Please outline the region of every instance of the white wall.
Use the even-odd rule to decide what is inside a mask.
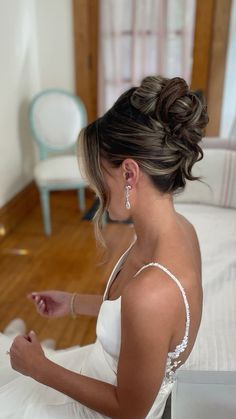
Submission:
[[[74,78],[72,7],[72,0],[0,0],[0,7],[0,208],[7,202],[19,191],[33,179],[33,167],[38,156],[29,131],[27,116],[29,102],[38,91],[51,87],[60,87],[73,92],[75,83]]]
[[[51,87],[59,87],[74,91],[75,87],[74,76],[74,55],[72,9],[72,0],[35,0],[37,23],[38,45],[38,50],[41,86],[43,89]]]

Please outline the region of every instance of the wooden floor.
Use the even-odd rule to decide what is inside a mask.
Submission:
[[[19,317],[24,319],[29,330],[35,330],[40,340],[48,338],[55,338],[58,348],[63,348],[78,344],[84,345],[93,342],[95,338],[95,331],[96,319],[91,317],[83,316],[75,320],[69,318],[59,319],[46,319],[39,316],[35,310],[32,303],[25,297],[28,292],[49,289],[55,289],[83,293],[102,293],[110,273],[114,264],[122,252],[127,248],[133,237],[133,228],[123,224],[110,224],[105,227],[104,234],[108,244],[107,261],[101,265],[101,252],[97,249],[94,237],[92,222],[81,220],[83,214],[79,211],[75,192],[55,192],[51,194],[52,234],[49,238],[44,235],[41,214],[41,210],[39,204],[0,244],[1,279],[0,284],[0,331],[14,318]],[[92,203],[92,195],[87,190],[86,203],[88,209]]]

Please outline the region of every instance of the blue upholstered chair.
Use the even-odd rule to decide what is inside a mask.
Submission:
[[[78,191],[79,206],[82,211],[85,209],[85,192],[86,182],[81,175],[76,155],[76,140],[81,129],[86,125],[87,117],[85,108],[81,100],[75,96],[62,90],[55,89],[51,89],[42,92],[35,96],[30,104],[29,113],[29,120],[32,133],[35,140],[38,146],[40,159],[35,168],[34,175],[36,183],[39,189],[42,211],[43,215],[44,229],[46,235],[51,235],[50,208],[50,191],[74,189]]]

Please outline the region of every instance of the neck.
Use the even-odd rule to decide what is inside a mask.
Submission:
[[[145,199],[140,200],[137,210],[133,209],[132,217],[137,238],[135,246],[139,253],[145,257],[145,255],[150,256],[150,250],[156,248],[158,241],[169,233],[177,223],[178,217],[173,204],[173,200],[172,196],[168,194],[162,195],[158,195],[154,194],[154,196],[145,197]]]

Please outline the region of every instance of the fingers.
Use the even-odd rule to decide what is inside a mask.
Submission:
[[[34,331],[30,331],[28,336],[30,341],[33,343],[37,342],[38,344],[38,339]]]
[[[39,314],[44,315],[47,313],[46,299],[41,295],[36,293],[31,293],[31,297],[30,298],[34,303]]]
[[[39,296],[43,297],[46,296],[46,293],[40,292],[32,292],[27,294],[27,298],[32,299],[30,300],[35,300],[36,297],[41,297]]]
[[[44,300],[40,297],[37,298],[37,296],[35,300],[37,307],[37,309],[40,314],[45,314],[46,310],[46,304]]]

